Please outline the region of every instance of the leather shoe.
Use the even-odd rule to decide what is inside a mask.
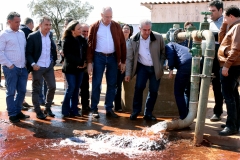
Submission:
[[[22,119],[30,118],[30,116],[28,115],[26,115],[21,112],[17,114],[17,116],[16,114],[17,118]]]
[[[43,119],[42,120],[46,119],[46,115],[43,114],[41,110],[40,112],[38,112],[36,117],[39,119]]]
[[[22,106],[21,110],[26,111],[28,111],[29,108],[24,106]]]
[[[44,114],[45,114],[50,117],[55,117],[55,113],[54,115],[49,107],[48,109],[46,109],[44,110]]]
[[[34,106],[29,105],[27,102],[25,102],[21,104],[23,105],[22,106],[29,108]]]
[[[223,124],[222,123],[221,128],[225,128],[226,126],[227,125]]]
[[[220,121],[221,120],[220,115],[214,114],[210,119],[210,121],[215,122]]]
[[[238,133],[238,131],[236,130],[232,130],[228,127],[225,127],[221,132],[220,130],[219,135],[224,136],[233,135]]]
[[[98,111],[93,111],[92,114],[93,117],[96,118],[100,118]]]
[[[15,123],[20,122],[19,118],[16,116],[10,116],[9,119],[11,123]]]
[[[155,121],[157,120],[156,117],[155,117],[152,115],[144,115],[144,117],[142,117],[146,120]]]
[[[130,120],[136,120],[139,114],[140,113],[132,113],[130,116]]]
[[[84,106],[83,108],[82,106],[82,111],[90,111],[92,109],[88,106]]]
[[[120,117],[116,114],[115,114],[113,110],[108,111],[106,112],[106,116],[113,117],[113,118],[117,118]]]

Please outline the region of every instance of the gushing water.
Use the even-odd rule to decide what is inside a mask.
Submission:
[[[150,133],[151,135],[151,133],[156,134],[160,132],[165,132],[167,128],[167,122],[165,121],[161,121],[163,122],[156,123],[156,124],[151,126],[150,128],[146,128],[146,133]]]
[[[82,155],[91,155],[96,156],[100,154],[113,154],[111,153],[123,154],[129,157],[129,158],[133,158],[144,154],[151,154],[151,151],[159,151],[164,149],[168,141],[166,137],[164,137],[164,134],[158,131],[166,130],[166,124],[164,123],[158,123],[147,129],[144,131],[143,129],[142,135],[134,135],[129,133],[129,134],[122,135],[104,134],[100,134],[92,138],[85,135],[83,136],[67,138],[68,139],[62,140],[59,144],[55,144],[52,146],[74,146],[74,151]]]

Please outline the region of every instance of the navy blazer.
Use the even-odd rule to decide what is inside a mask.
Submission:
[[[165,47],[165,51],[167,56],[169,69],[171,69],[171,70],[175,68],[179,70],[184,70],[188,71],[190,70],[191,72],[191,65],[192,57],[189,51],[189,48],[186,47],[179,44],[173,42],[169,42]]]
[[[30,34],[29,35],[27,39],[26,52],[27,68],[30,73],[33,69],[31,65],[33,63],[37,63],[39,58],[40,58],[42,51],[42,40],[40,31],[39,30]],[[52,38],[52,33],[50,33],[49,38],[50,36],[51,44],[51,52],[50,54],[53,59],[54,66],[56,64],[57,56],[56,46],[55,43]]]

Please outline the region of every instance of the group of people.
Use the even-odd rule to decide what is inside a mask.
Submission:
[[[133,31],[132,27],[126,23],[122,25],[112,20],[112,16],[113,12],[111,7],[104,7],[101,13],[101,19],[89,26],[85,24],[81,24],[76,20],[70,19],[66,19],[64,26],[64,30],[60,42],[56,45],[52,38],[51,25],[51,19],[46,16],[41,17],[37,31],[31,32],[33,26],[27,26],[28,33],[20,31],[19,28],[21,19],[19,14],[15,12],[11,12],[7,18],[8,28],[4,30],[0,33],[0,60],[6,81],[6,95],[7,109],[10,122],[15,123],[30,116],[21,113],[22,104],[25,96],[28,73],[32,72],[32,101],[37,118],[44,119],[48,116],[53,117],[55,116],[51,109],[56,88],[56,84],[54,74],[54,66],[56,63],[58,50],[62,57],[62,71],[67,82],[65,94],[62,103],[62,117],[80,116],[78,106],[80,93],[83,109],[90,110],[93,118],[99,118],[98,106],[100,98],[102,77],[105,72],[106,78],[107,87],[104,106],[106,111],[106,116],[116,118],[120,117],[115,112],[122,111],[121,102],[121,88],[123,80],[128,82],[136,75],[136,81],[130,120],[136,120],[142,110],[143,96],[143,91],[146,87],[147,80],[149,84],[148,96],[145,103],[144,120],[156,121],[156,117],[152,114],[157,97],[161,78],[164,74],[163,67],[166,59],[168,59],[169,71],[169,78],[173,78],[173,69],[176,68],[177,72],[174,87],[174,92],[179,112],[180,119],[185,119],[188,113],[190,75],[191,67],[191,56],[188,48],[180,44],[172,42],[165,45],[162,35],[151,30],[152,24],[150,20],[141,20],[139,26],[140,31],[136,34],[132,35]],[[209,11],[212,12],[210,25],[210,29],[214,34],[216,38],[216,54],[213,66],[213,72],[215,76],[212,81],[215,99],[216,104],[214,108],[214,114],[211,120],[218,121],[221,119],[223,100],[224,98],[227,108],[228,116],[226,124],[223,130],[218,134],[223,135],[229,135],[237,133],[240,124],[238,84],[238,80],[240,72],[240,46],[238,38],[239,34],[240,12],[239,8],[233,6],[227,7],[223,13],[223,4],[220,0],[215,0],[209,3]],[[39,97],[42,90],[43,83],[46,83],[47,91],[45,94],[45,110],[41,111]],[[90,100],[89,99],[89,76],[92,76],[92,92]]]

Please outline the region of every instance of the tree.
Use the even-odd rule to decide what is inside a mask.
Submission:
[[[93,8],[94,7],[87,2],[83,3],[81,1],[75,0],[31,0],[31,1],[28,5],[28,7],[31,11],[33,16],[35,16],[40,17],[45,15],[50,17],[52,21],[52,27],[54,30],[56,34],[57,39],[60,40],[61,26],[63,26],[64,18],[67,17],[71,17],[81,22],[85,22],[86,20]]]

